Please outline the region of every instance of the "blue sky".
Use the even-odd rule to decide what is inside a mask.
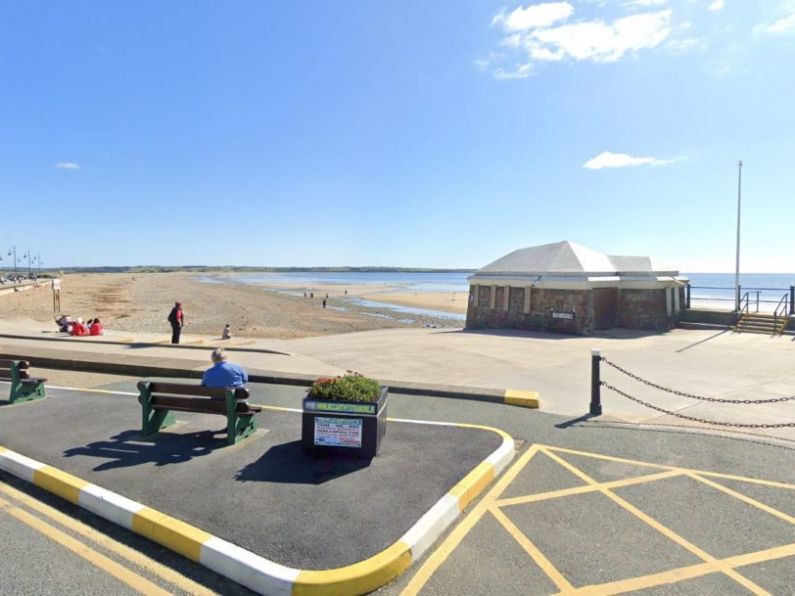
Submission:
[[[45,266],[151,264],[482,266],[512,249],[566,239],[610,254],[650,254],[684,271],[731,271],[734,267],[737,159],[744,159],[742,268],[747,271],[794,271],[795,157],[795,0],[577,0],[525,3],[406,0],[317,2],[8,2],[0,5],[0,249],[5,256],[11,245],[41,253]]]

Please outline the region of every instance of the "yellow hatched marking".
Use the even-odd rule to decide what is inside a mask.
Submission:
[[[438,548],[429,555],[426,561],[414,575],[400,596],[412,596],[418,594],[422,588],[488,510],[490,506],[498,495],[502,493],[539,450],[538,445],[532,445],[520,458],[502,477],[481,501],[472,510],[451,532]]]
[[[99,553],[72,537],[25,511],[12,505],[6,501],[0,498],[0,508],[10,515],[48,538],[73,552],[93,565],[109,574],[141,594],[154,595],[166,595],[170,593],[105,556]]]
[[[574,588],[548,559],[541,552],[515,525],[505,514],[496,507],[491,507],[490,511],[497,520],[519,544],[535,562],[547,575],[562,593],[566,593],[571,592]]]
[[[787,514],[762,503],[752,498],[742,494],[729,488],[693,473],[688,473],[687,476],[723,492],[761,510],[777,517],[791,524],[795,524],[795,518]]]
[[[599,488],[600,492],[662,534],[704,561],[736,581],[756,594],[769,594],[764,590],[752,582],[684,538],[671,530],[624,499],[607,489]],[[590,484],[598,484],[595,480],[574,466],[570,464],[552,452],[542,449],[545,453],[564,467]]]
[[[611,481],[605,483],[580,486],[524,496],[500,499],[495,502],[496,506],[501,507],[542,501],[562,497],[599,491],[603,488],[609,489],[629,486],[651,482],[682,475],[684,473],[677,470],[671,470],[663,472],[637,477]]]
[[[664,470],[677,470],[683,473],[695,473],[701,476],[705,476],[746,482],[776,488],[781,488],[791,490],[795,490],[795,484],[791,484],[735,475],[667,465],[658,464],[595,453],[587,452],[568,448],[538,445],[548,451],[567,453],[584,456],[589,458],[621,463]]]
[[[51,520],[88,539],[127,560],[138,567],[144,569],[157,575],[166,581],[189,593],[199,595],[209,595],[215,593],[210,590],[139,552],[116,541],[71,517],[51,507],[8,485],[0,483],[0,491],[13,500],[47,517]]]

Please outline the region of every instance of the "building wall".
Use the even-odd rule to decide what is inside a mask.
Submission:
[[[563,290],[532,288],[530,292],[529,312],[525,312],[525,288],[514,287],[471,285],[466,327],[472,329],[521,329],[585,335],[594,333],[594,313],[593,294],[591,290]],[[678,316],[675,297],[662,289],[636,290],[621,289],[618,294],[616,325],[625,328],[659,331],[665,331],[674,327]],[[574,313],[573,320],[552,317],[553,313]],[[679,293],[679,304],[683,306],[683,292],[678,288],[672,291]],[[475,287],[478,295],[475,301]]]
[[[667,331],[675,325],[676,318],[674,314],[668,316],[668,305],[665,288],[647,290],[636,290],[620,289],[619,294],[619,299],[617,319],[618,326],[626,328],[661,331]]]
[[[590,291],[531,289],[529,312],[525,312],[525,288],[497,286],[492,300],[492,286],[476,286],[471,285],[466,327],[473,329],[485,328],[504,329],[522,329],[577,334],[590,334],[593,330],[593,309]],[[574,320],[554,318],[552,312],[563,313],[574,313]],[[477,306],[474,299],[475,286],[478,292]],[[507,310],[505,299],[507,291]]]

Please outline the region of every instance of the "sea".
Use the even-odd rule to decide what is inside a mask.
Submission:
[[[364,272],[292,271],[284,272],[245,274],[236,274],[222,279],[205,277],[205,281],[257,284],[293,284],[310,289],[315,285],[338,284],[342,285],[381,284],[388,287],[389,291],[424,292],[468,292],[467,278],[474,272],[418,272],[370,271]],[[691,306],[705,306],[729,308],[733,307],[735,277],[734,273],[683,273],[691,282]],[[760,310],[772,310],[795,281],[795,273],[741,273],[739,279],[742,293],[749,292],[752,307],[759,300]],[[422,309],[410,309],[406,307],[393,307],[404,314],[418,314],[435,315],[447,318],[463,319],[463,315],[455,315]]]

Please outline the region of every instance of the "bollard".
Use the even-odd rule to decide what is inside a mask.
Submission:
[[[688,282],[685,287],[686,291],[685,302],[686,306],[686,310],[691,308],[691,286],[689,282]]]
[[[789,314],[791,316],[795,315],[795,285],[790,285]]]
[[[602,415],[601,393],[600,364],[602,358],[600,349],[591,349],[592,357],[591,390],[590,414],[593,416],[598,416]]]

